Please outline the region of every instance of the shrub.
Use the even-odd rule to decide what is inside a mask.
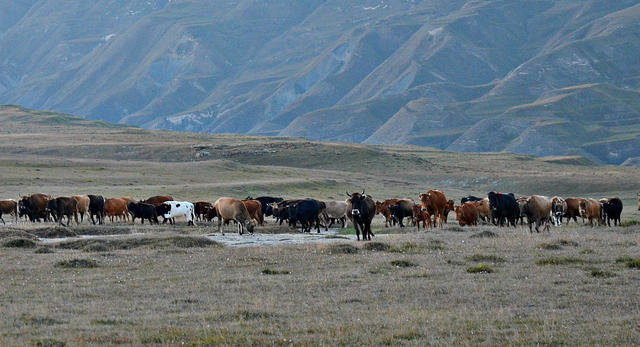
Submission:
[[[390,249],[391,248],[388,244],[381,242],[370,242],[366,244],[362,247],[366,250],[373,251],[386,251]]]
[[[291,274],[291,272],[286,270],[274,270],[270,269],[266,268],[268,269],[264,269],[260,272],[264,275],[286,275]]]
[[[14,238],[16,239],[11,239],[5,242],[4,241],[3,247],[12,248],[35,248],[37,244],[33,241],[28,239],[20,238]]]
[[[486,238],[488,237],[491,238],[499,236],[495,233],[491,231],[486,230],[481,232],[470,236],[470,237],[475,238]]]
[[[498,263],[502,263],[506,261],[505,258],[496,255],[492,255],[474,254],[474,255],[469,257],[465,257],[466,262],[467,261],[476,262],[487,262]]]
[[[391,265],[397,267],[404,267],[402,268],[409,267],[414,267],[418,266],[417,264],[404,260],[393,260],[392,262],[391,260]]]
[[[495,271],[490,267],[486,265],[480,264],[482,265],[472,266],[469,267],[465,270],[469,273],[491,273]]]
[[[56,267],[67,268],[95,268],[99,266],[97,262],[95,260],[89,259],[73,259],[71,260],[64,260],[59,262],[55,265]]]
[[[550,257],[546,258],[540,259],[536,262],[536,264],[541,265],[554,265],[575,264],[583,264],[587,262],[583,259],[579,258],[567,257]]]
[[[359,250],[358,248],[352,245],[348,244],[335,244],[328,247],[327,248],[329,254],[354,254],[358,252]]]

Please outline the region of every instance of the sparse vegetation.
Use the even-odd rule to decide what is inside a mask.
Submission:
[[[476,238],[493,238],[499,236],[494,232],[486,230],[485,230],[481,232],[472,235],[469,237]]]
[[[467,267],[466,271],[469,273],[493,273],[494,271],[492,268],[486,265],[482,264],[479,265]]]
[[[359,248],[349,244],[334,244],[330,245],[326,248],[329,254],[354,254],[358,252]]]
[[[495,255],[478,254],[474,254],[474,255],[466,257],[465,258],[466,261],[473,262],[483,262],[502,263],[506,261],[506,259],[505,258]]]
[[[29,239],[19,238],[14,238],[16,239],[11,239],[6,241],[3,243],[3,247],[12,248],[34,248],[38,245],[33,241]]]
[[[537,246],[537,248],[548,250],[559,250],[563,248],[563,246],[569,246],[576,247],[580,245],[577,242],[573,241],[569,241],[564,239],[560,239],[550,243],[542,243]]]
[[[576,264],[583,264],[587,263],[587,261],[581,258],[569,257],[557,257],[553,256],[551,257],[544,258],[537,261],[536,260],[536,264],[541,265],[555,265]]]
[[[268,269],[264,269],[260,272],[264,275],[287,275],[291,274],[291,272],[287,270],[276,270],[270,269],[266,268]]]
[[[95,268],[99,266],[97,262],[95,260],[89,259],[72,259],[70,260],[66,260],[60,261],[55,264],[56,267],[65,268]]]
[[[386,251],[390,249],[391,248],[387,243],[379,242],[367,242],[363,247],[363,249],[371,251]]]
[[[418,265],[412,262],[405,260],[393,260],[392,262],[391,260],[391,265],[395,267],[401,267],[399,268],[409,267],[413,267],[418,266]]]

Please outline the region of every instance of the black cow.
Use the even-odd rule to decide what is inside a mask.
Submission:
[[[71,225],[72,219],[73,216],[76,223],[78,225],[77,210],[77,202],[75,199],[68,197],[59,197],[48,201],[47,206],[48,211],[54,218],[59,224],[64,225],[63,219],[66,215],[67,219],[67,225]]]
[[[346,193],[349,198],[347,201],[347,216],[351,221],[356,231],[357,238],[358,242],[360,239],[359,234],[362,229],[363,241],[370,240],[372,236],[376,236],[371,232],[371,223],[375,215],[376,209],[374,200],[369,196],[364,194],[364,189],[361,195],[357,192],[352,194]]]
[[[153,204],[139,203],[129,202],[127,207],[132,216],[132,223],[135,223],[135,218],[140,218],[143,225],[146,218],[150,224],[159,224],[157,216],[156,206],[152,205]]]
[[[162,216],[163,218],[163,224],[165,224],[167,220],[168,220],[170,224],[174,224],[174,219],[172,218],[164,218],[164,215],[170,211],[171,209],[170,205],[169,205],[162,203],[162,204],[155,206],[155,208],[157,216]]]
[[[244,200],[255,200],[260,201],[260,202],[262,206],[262,212],[264,216],[269,216],[273,215],[273,209],[271,205],[272,203],[276,203],[277,204],[283,201],[284,201],[284,199],[280,197],[260,196],[262,197],[253,198],[249,196]]]
[[[89,207],[89,212],[92,222],[95,226],[96,222],[94,218],[95,215],[98,221],[98,224],[103,224],[104,222],[105,213],[104,209],[105,199],[102,195],[88,195],[90,200]]]
[[[506,194],[491,192],[488,195],[490,204],[492,219],[496,225],[504,226],[505,219],[507,221],[507,225],[511,224],[512,226],[516,227],[516,221],[520,215],[520,207],[513,194]]]
[[[610,220],[614,220],[614,226],[617,226],[620,222],[620,216],[623,209],[623,205],[621,199],[614,197],[609,199],[601,205],[602,216],[609,227],[610,225]]]
[[[462,205],[467,202],[474,201],[480,201],[484,199],[474,196],[470,195],[466,197],[463,197],[461,200],[461,205]]]
[[[310,232],[314,224],[316,225],[317,233],[320,233],[320,221],[319,217],[323,210],[323,203],[313,199],[307,199],[288,206],[289,218],[289,222],[291,226],[295,227],[298,222],[301,224],[301,232]]]
[[[401,228],[404,228],[403,220],[408,217],[413,219],[413,208],[414,202],[409,199],[402,199],[395,204],[388,207],[390,212],[390,216],[391,216],[393,220],[398,222]]]

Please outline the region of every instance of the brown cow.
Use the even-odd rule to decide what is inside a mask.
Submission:
[[[488,198],[484,198],[484,199],[477,201],[475,201],[479,216],[480,219],[487,223],[491,221],[491,212],[490,203]]]
[[[27,215],[31,222],[39,221],[41,219],[44,221],[49,221],[48,215],[47,206],[48,201],[51,200],[51,196],[47,194],[36,193],[29,196],[23,196],[21,200],[19,201],[18,206],[19,217]]]
[[[588,199],[583,199],[580,203],[580,213],[583,218],[588,218],[589,222],[592,227],[594,226],[594,220],[596,220],[598,224],[602,224],[601,211],[601,204],[597,200],[590,198],[586,198]]]
[[[448,200],[444,212],[444,223],[446,224],[448,219],[448,215],[452,210],[453,212],[455,207],[454,205],[454,201],[452,200]]]
[[[238,199],[230,198],[222,198],[218,199],[214,204],[213,208],[215,209],[218,220],[218,232],[222,232],[222,223],[223,219],[236,221],[238,224],[238,231],[241,236],[245,228],[251,233],[253,234],[254,227],[255,225],[244,203]]]
[[[421,206],[419,205],[413,205],[412,210],[415,222],[416,225],[418,230],[420,229],[420,222],[422,222],[423,226],[424,229],[431,228],[432,226],[431,216],[429,215],[428,211],[423,211]]]
[[[519,216],[517,219],[519,222],[522,227],[524,224],[524,219],[525,215],[524,210],[524,205],[525,205],[528,198],[529,197],[520,197],[516,199],[516,200],[519,206],[519,210],[520,210]]]
[[[127,201],[121,198],[112,198],[106,200],[104,204],[104,209],[106,216],[110,217],[111,222],[114,223],[114,217],[119,217],[127,218],[128,212]]]
[[[3,214],[12,215],[14,216],[14,222],[17,222],[18,218],[18,204],[16,200],[10,199],[6,199],[8,200],[0,200],[0,218],[2,221],[4,225],[6,223],[2,217]]]
[[[90,200],[88,196],[89,195],[75,195],[71,197],[77,202],[77,212],[80,216],[80,222],[83,222],[83,217],[85,213],[88,213],[89,209]]]
[[[264,218],[260,201],[256,200],[241,200],[247,209],[251,218],[257,221],[259,226],[263,226],[264,224]]]
[[[428,211],[430,215],[434,215],[434,225],[436,220],[437,220],[439,226],[444,227],[445,218],[444,213],[446,207],[448,203],[445,195],[442,191],[436,190],[430,190],[425,193],[420,195],[420,198],[422,207]]]
[[[478,213],[477,207],[475,202],[466,202],[460,206],[455,206],[454,209],[456,215],[456,219],[458,220],[460,226],[464,226],[467,225],[472,226],[476,226],[479,214]]]
[[[48,211],[60,225],[64,225],[63,220],[64,217],[67,217],[67,225],[70,225],[72,221],[72,216],[75,221],[76,225],[78,224],[77,213],[77,201],[70,197],[58,197],[47,202],[47,209]]]
[[[532,233],[532,224],[536,222],[536,232],[540,232],[539,228],[544,222],[544,226],[543,230],[550,230],[551,213],[552,205],[552,201],[548,197],[536,195],[531,195],[526,201],[522,209],[523,213],[527,218],[530,230]]]
[[[208,215],[208,211],[209,211],[213,208],[213,204],[209,202],[205,201],[199,201],[194,203],[194,212],[197,220],[204,220],[204,218]]]
[[[167,201],[174,201],[174,198],[170,196],[153,196],[145,200],[140,201],[140,202],[154,205],[154,206],[158,206],[162,204]]]
[[[638,193],[638,210],[640,210],[640,193]]]
[[[400,199],[387,199],[382,202],[378,201],[375,202],[376,208],[376,215],[378,214],[382,214],[385,218],[385,227],[389,227],[390,226],[395,225],[395,221],[391,216],[389,208],[389,206],[395,205]]]
[[[584,199],[580,198],[566,198],[565,201],[567,206],[566,207],[566,211],[564,217],[568,218],[567,219],[567,225],[568,225],[572,217],[575,223],[577,223],[577,216],[581,216],[580,211],[580,202]],[[583,219],[583,224],[584,222],[584,217]]]

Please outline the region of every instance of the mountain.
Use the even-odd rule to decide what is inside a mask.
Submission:
[[[552,0],[382,0],[345,2],[334,0],[249,0],[227,1],[199,0],[68,1],[56,0],[0,0],[0,102],[76,114],[88,118],[136,125],[156,129],[306,137],[310,139],[383,144],[410,144],[464,152],[504,151],[541,156],[581,156],[597,163],[635,165],[640,149],[640,1]]]

